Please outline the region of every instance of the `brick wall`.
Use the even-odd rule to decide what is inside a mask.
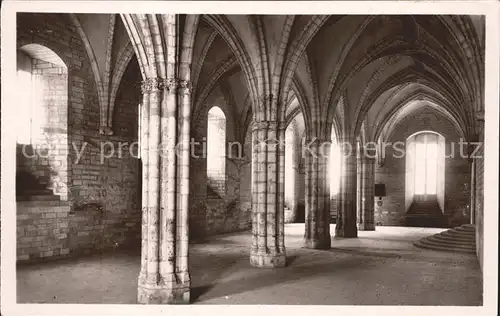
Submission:
[[[451,142],[455,143],[455,158],[446,158],[445,165],[445,181],[444,214],[451,226],[469,222],[470,210],[470,170],[468,158],[461,158],[459,154],[459,146],[460,136],[452,124],[445,118],[432,110],[427,109],[410,115],[396,127],[389,142],[394,143],[399,141],[405,142],[408,137],[417,132],[427,130],[436,132],[444,136],[446,140],[446,154],[451,155]],[[385,160],[383,167],[376,163],[375,170],[375,183],[385,183],[387,196],[382,199],[382,206],[376,205],[375,210],[375,224],[380,225],[402,225],[405,212],[405,157],[399,158],[394,157],[395,152],[391,147],[387,147]]]
[[[17,205],[17,259],[21,261],[39,259],[57,256],[64,256],[70,254],[69,241],[69,225],[68,216],[70,212],[70,208],[68,202],[64,201],[19,201]]]
[[[63,200],[67,200],[68,170],[68,125],[67,116],[68,102],[67,71],[65,67],[37,59],[31,58],[31,64],[32,86],[30,87],[34,102],[32,120],[32,126],[21,126],[25,130],[32,130],[32,140],[31,144],[17,145],[17,171],[26,174],[33,176],[34,181]],[[30,182],[23,176],[18,183],[18,190],[30,189]]]
[[[66,239],[62,238],[61,243],[67,244],[70,254],[95,252],[102,249],[120,246],[140,246],[140,232],[139,167],[138,160],[131,155],[124,153],[120,159],[116,151],[114,156],[100,161],[101,144],[106,141],[117,151],[120,143],[131,143],[137,140],[137,105],[141,99],[141,93],[138,84],[141,78],[136,61],[132,61],[128,66],[117,94],[114,118],[116,135],[112,136],[101,136],[98,131],[99,125],[99,107],[96,86],[90,63],[83,43],[74,26],[66,14],[41,14],[23,13],[18,15],[18,47],[32,43],[41,44],[55,52],[67,65],[68,75],[68,180],[69,212],[62,212],[60,221],[68,224]],[[29,217],[18,223],[18,248],[21,244],[19,238],[27,237],[21,234],[29,231],[25,225],[44,217],[36,212],[37,206],[35,211],[24,213]],[[50,237],[44,241],[49,247],[40,252],[56,256],[56,252],[50,246]],[[82,154],[79,161],[77,154],[80,150]]]
[[[230,158],[226,158],[225,169],[225,176],[219,175],[218,179],[209,180],[207,176],[207,159],[203,157],[201,145],[194,148],[199,158],[192,157],[190,163],[190,237],[194,240],[217,234],[251,229],[251,202],[250,187],[251,175],[250,166],[251,152],[250,148],[251,136],[248,130],[245,139],[245,143],[243,151],[243,157],[238,158],[236,154]],[[239,126],[236,119],[231,116],[230,106],[226,103],[219,89],[215,89],[208,99],[198,119],[192,126],[191,137],[201,143],[207,136],[208,111],[215,105],[221,108],[226,118],[226,143],[241,141],[236,137]],[[218,181],[225,181],[225,191],[213,190],[214,184]],[[228,145],[226,152],[228,157],[231,150]]]
[[[208,114],[207,131],[207,184],[214,193],[220,196],[226,196],[226,187],[227,181],[231,178],[226,175],[226,119],[219,109],[213,107]],[[229,170],[228,175],[231,174],[231,170]]]

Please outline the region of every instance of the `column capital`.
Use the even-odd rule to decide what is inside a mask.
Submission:
[[[182,92],[186,94],[190,94],[192,91],[192,82],[188,80],[179,80],[178,85],[181,91]]]
[[[280,125],[278,121],[253,121],[252,126],[252,131],[254,131],[266,129],[274,129]]]
[[[369,148],[365,147],[363,150],[362,155],[362,159],[366,161],[373,162],[375,162],[377,155],[377,150],[374,148]]]
[[[151,78],[147,78],[143,80],[141,86],[141,90],[143,94],[159,91],[164,89],[165,83],[165,79],[160,77],[153,77]]]
[[[112,128],[108,126],[101,126],[99,129],[100,136],[101,135],[110,136],[114,134]]]
[[[141,90],[143,94],[148,93],[164,90],[165,89],[169,91],[174,91],[179,88],[185,93],[190,93],[192,90],[192,85],[191,81],[187,80],[183,80],[173,77],[168,78],[156,77],[148,78],[143,80],[141,86]]]
[[[315,142],[319,144],[326,143],[332,144],[333,142],[331,138],[316,136],[306,136],[305,139],[305,141],[310,142]]]
[[[483,122],[484,124],[485,116],[484,110],[479,110],[475,112],[475,117],[478,122]]]
[[[178,78],[172,77],[170,78],[166,78],[165,81],[165,87],[167,91],[174,91],[177,89],[180,84],[180,82]]]
[[[261,102],[265,103],[270,102],[272,102],[274,99],[274,95],[271,93],[267,93],[269,94],[264,94],[261,98]]]

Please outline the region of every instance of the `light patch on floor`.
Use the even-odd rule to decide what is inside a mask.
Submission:
[[[377,227],[376,231],[360,231],[357,239],[332,239],[332,250],[323,251],[302,248],[304,224],[287,224],[285,228],[288,266],[284,268],[262,269],[251,267],[249,263],[250,232],[217,236],[202,244],[195,244],[190,246],[190,266],[192,281],[192,304],[243,304],[400,305],[482,305],[482,277],[476,257],[468,254],[457,254],[420,249],[413,246],[411,242],[425,236],[437,233],[443,229],[395,227]],[[83,258],[20,266],[17,271],[18,303],[49,303],[136,304],[137,277],[140,267],[140,256],[138,252],[117,252]],[[332,236],[335,225],[331,225]]]

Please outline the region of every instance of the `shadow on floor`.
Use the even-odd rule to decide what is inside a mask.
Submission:
[[[475,256],[456,255],[415,248],[409,241],[413,236],[418,239],[423,232],[407,229],[389,228],[370,233],[357,239],[341,239],[332,241],[333,249],[321,251],[303,248],[303,239],[294,237],[303,234],[304,225],[288,225],[286,229],[287,267],[272,269],[255,268],[250,265],[249,255],[251,236],[248,232],[214,238],[204,244],[191,245],[189,251],[189,264],[192,282],[191,293],[192,302],[202,304],[286,304],[321,305],[481,305],[482,275]],[[122,304],[137,304],[137,278],[140,267],[140,253],[129,253],[121,252],[21,267],[17,269],[17,291],[18,303],[45,302],[49,303]],[[405,234],[408,239],[402,240],[401,234]],[[365,238],[368,234],[375,238]]]
[[[312,264],[290,265],[284,268],[270,269],[262,272],[262,269],[251,267],[249,263],[245,270],[255,269],[259,269],[259,274],[253,277],[247,277],[242,274],[240,278],[228,280],[221,279],[212,281],[208,284],[192,287],[193,302],[202,303],[206,300],[258,290],[267,287],[279,285],[285,283],[293,283],[296,281],[314,277],[341,274],[347,270],[360,269],[361,266],[366,265],[369,260],[360,260],[358,257],[344,260],[311,265]],[[292,261],[297,259],[293,257]]]

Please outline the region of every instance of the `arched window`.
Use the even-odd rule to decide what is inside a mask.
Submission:
[[[421,132],[411,136],[407,139],[406,162],[406,188],[407,208],[414,199],[424,200],[437,198],[441,205],[444,200],[445,144],[445,140],[443,136],[433,132]]]
[[[225,174],[226,164],[226,119],[222,110],[219,107],[215,106],[208,111],[207,138],[207,178],[209,187],[216,193],[221,196],[225,195],[226,178]]]
[[[423,133],[425,134],[420,134],[415,137],[415,195],[435,195],[437,191],[437,156],[438,144],[437,142],[438,138],[436,134]]]
[[[52,50],[39,44],[29,44],[21,47],[17,53],[17,84],[23,92],[18,95],[18,101],[16,107],[19,114],[19,120],[15,134],[18,145],[17,173],[33,180],[29,184],[26,180],[20,181],[18,188],[19,194],[26,195],[51,194],[58,195],[64,200],[67,196],[68,152],[68,74],[67,67],[60,57]],[[79,87],[76,83],[73,89],[75,94],[83,93],[83,81]]]
[[[18,144],[32,144],[33,142],[34,133],[33,118],[43,116],[40,112],[44,109],[40,105],[36,97],[33,95],[35,91],[35,77],[32,73],[32,60],[30,56],[19,50],[17,58],[18,58],[17,71],[17,84],[19,87],[23,87],[23,93],[18,94],[17,103],[18,118],[21,120],[16,126],[17,127],[16,134],[16,139]],[[38,115],[34,115],[36,111]]]
[[[331,181],[330,188],[330,195],[333,196],[339,193],[340,185],[341,162],[340,148],[338,143],[335,141],[335,137],[332,135],[332,140],[330,158],[330,177]]]
[[[17,126],[16,137],[19,144],[24,144],[45,143],[48,129],[54,129],[67,130],[67,104],[68,100],[67,89],[67,67],[57,54],[48,48],[44,46],[36,44],[29,44],[20,48],[17,54],[17,82],[18,86],[23,87],[23,93],[18,96],[18,104],[19,116],[22,121]]]

